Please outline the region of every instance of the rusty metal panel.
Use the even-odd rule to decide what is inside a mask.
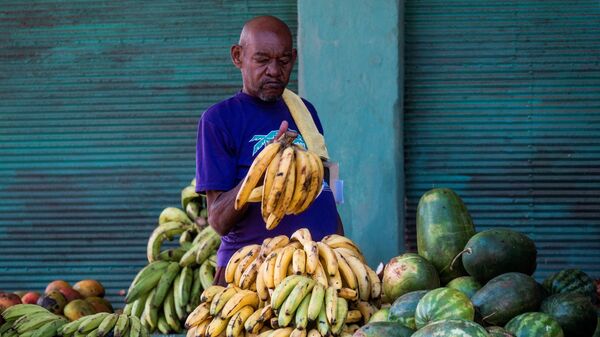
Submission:
[[[600,7],[596,0],[583,0],[566,2],[539,0],[518,1],[464,0],[457,1],[409,0],[406,4],[405,156],[407,206],[406,225],[407,249],[415,250],[415,211],[420,196],[432,187],[449,187],[458,192],[466,203],[478,230],[501,226],[514,228],[527,234],[536,241],[538,252],[538,280],[561,268],[578,268],[600,278],[600,133]]]
[[[43,0],[27,1],[5,0],[0,6],[0,289],[7,291],[26,289],[41,291],[50,280],[61,279],[73,282],[86,278],[95,278],[105,285],[110,300],[118,307],[122,306],[118,291],[127,288],[135,272],[145,264],[146,242],[163,208],[179,205],[180,191],[194,178],[196,123],[204,109],[241,89],[241,76],[229,59],[229,46],[236,43],[242,23],[255,15],[270,14],[281,18],[297,31],[296,1],[208,1],[186,0],[136,1],[73,1]]]

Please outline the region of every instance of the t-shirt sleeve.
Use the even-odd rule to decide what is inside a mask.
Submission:
[[[317,128],[319,132],[323,135],[324,135],[324,131],[322,125],[315,108],[310,102],[304,99],[303,100],[307,108],[311,114]]]
[[[234,187],[235,181],[236,160],[235,149],[232,139],[225,127],[209,120],[204,116],[200,120],[198,127],[196,153],[196,191],[199,193],[204,193],[209,190],[226,191]]]

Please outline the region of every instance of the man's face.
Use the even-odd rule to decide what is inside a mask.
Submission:
[[[292,48],[292,43],[291,39],[283,34],[278,34],[274,32],[263,31],[255,33],[249,35],[243,46],[234,46],[232,49],[232,57],[235,65],[241,70],[243,81],[243,92],[252,96],[257,97],[264,101],[273,101],[281,97],[283,91],[287,85],[296,59],[296,50]],[[236,56],[238,60],[236,63]]]

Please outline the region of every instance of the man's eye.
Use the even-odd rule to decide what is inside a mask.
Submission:
[[[284,65],[289,63],[290,62],[290,58],[286,58],[288,57],[279,59],[279,61],[281,64],[285,64]]]
[[[256,59],[256,62],[262,64],[267,63],[268,61],[268,59],[264,58],[259,58],[261,59]]]

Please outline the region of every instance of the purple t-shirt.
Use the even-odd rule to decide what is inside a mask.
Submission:
[[[202,193],[210,190],[227,191],[233,188],[243,179],[257,154],[263,149],[265,144],[274,138],[283,120],[288,121],[290,130],[299,131],[286,105],[282,99],[272,102],[266,102],[241,92],[238,94],[209,108],[201,117],[198,128],[196,162],[196,191]],[[308,227],[314,240],[319,240],[326,235],[336,233],[338,216],[333,195],[330,188],[324,183],[323,191],[306,211],[298,215],[286,215],[275,229],[267,230],[260,209],[260,203],[250,203],[246,215],[223,239],[217,255],[217,264],[222,267],[226,265],[233,253],[241,247],[252,244],[261,244],[265,238],[284,234],[289,236],[299,228]],[[314,107],[308,101],[304,101],[314,120],[319,132],[323,133],[322,127]],[[300,134],[295,142],[307,148]]]

